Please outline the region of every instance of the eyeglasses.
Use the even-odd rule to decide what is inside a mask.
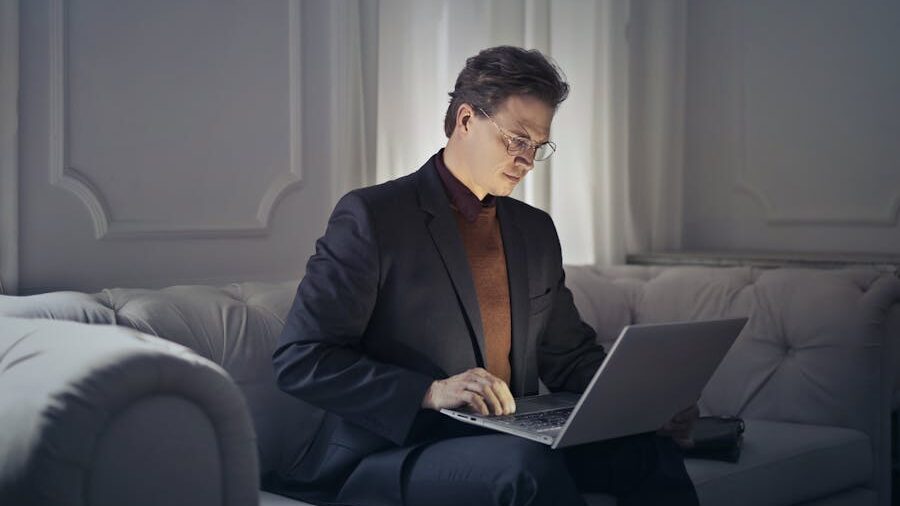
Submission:
[[[556,151],[556,145],[551,140],[540,144],[535,144],[529,139],[524,137],[508,134],[482,107],[477,108],[488,118],[498,131],[506,144],[508,154],[515,156],[531,153],[534,161],[542,161],[547,159]]]

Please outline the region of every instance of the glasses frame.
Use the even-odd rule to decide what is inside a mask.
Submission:
[[[477,107],[480,112],[486,116],[499,132],[507,148],[507,153],[513,156],[526,154],[530,149],[533,161],[544,161],[551,157],[555,152],[557,147],[555,143],[549,140],[540,144],[536,144],[528,138],[509,133],[495,121],[493,117],[489,114],[481,107]],[[548,154],[540,158],[537,157],[537,150],[546,145],[550,150]],[[526,146],[518,149],[513,147],[513,142]]]

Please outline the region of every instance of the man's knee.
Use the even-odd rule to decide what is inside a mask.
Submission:
[[[553,450],[548,446],[521,439],[515,439],[510,442],[503,460],[505,468],[501,473],[497,484],[498,504],[532,505],[549,504],[570,504],[578,494],[574,483],[569,475],[565,461],[561,453]],[[559,498],[570,498],[566,501],[559,502]]]
[[[475,504],[488,504],[500,506],[539,506],[561,504],[579,505],[583,503],[561,453],[541,444],[507,435],[492,435],[482,438],[472,438],[464,443],[476,446],[478,451],[465,450],[464,455],[472,460],[468,462],[463,459],[444,459],[439,451],[427,456],[428,462],[418,461],[414,463],[409,482],[406,487],[407,503],[412,505]]]

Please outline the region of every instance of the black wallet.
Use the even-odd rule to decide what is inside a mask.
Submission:
[[[686,457],[737,462],[740,456],[743,439],[744,421],[738,417],[716,416],[707,416],[696,419],[692,434],[694,446],[683,451]]]

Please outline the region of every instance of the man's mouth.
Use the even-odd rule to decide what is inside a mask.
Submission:
[[[504,174],[511,182],[518,183],[521,179],[521,177],[517,177],[508,173],[504,173]]]

